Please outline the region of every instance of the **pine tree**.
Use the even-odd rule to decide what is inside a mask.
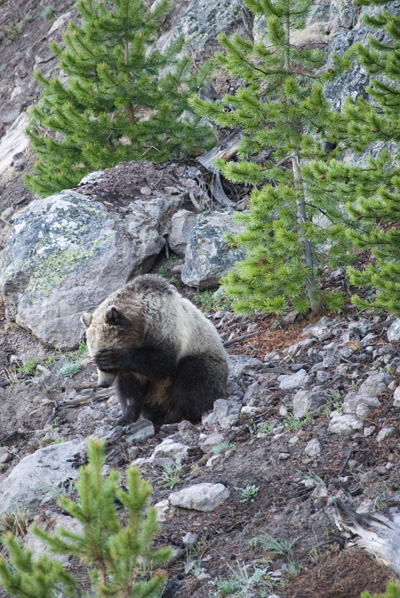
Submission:
[[[151,543],[158,529],[155,508],[147,509],[152,490],[151,485],[141,478],[138,468],[129,468],[126,475],[128,489],[119,488],[119,474],[113,469],[108,475],[104,475],[104,441],[92,440],[88,442],[88,465],[82,468],[76,486],[78,499],[74,501],[62,496],[59,501],[61,507],[82,524],[82,531],[76,533],[62,529],[55,535],[48,534],[35,525],[32,531],[45,542],[51,553],[76,557],[89,568],[91,591],[84,594],[85,582],[81,575],[77,578],[65,568],[61,562],[44,554],[35,559],[32,551],[23,548],[15,536],[8,534],[3,540],[10,557],[10,564],[4,559],[0,559],[0,580],[6,591],[12,596],[38,598],[56,598],[61,595],[76,598],[86,595],[101,598],[108,596],[132,598],[158,598],[165,583],[165,573],[159,570],[146,578],[144,574],[146,564],[150,567],[164,563],[171,555],[171,550],[167,548],[152,550]],[[115,504],[117,499],[126,510],[126,523],[122,526]]]
[[[400,585],[397,583],[389,582],[386,587],[386,592],[382,594],[371,594],[367,591],[361,593],[361,598],[400,598]]]
[[[62,48],[55,41],[50,46],[58,60],[61,71],[68,77],[65,84],[58,76],[48,80],[40,71],[34,74],[43,87],[41,98],[31,113],[31,122],[27,132],[39,161],[34,166],[35,174],[26,176],[26,185],[41,196],[75,185],[90,171],[114,166],[122,161],[146,159],[157,161],[198,152],[199,148],[208,147],[214,142],[210,127],[205,125],[189,106],[188,98],[201,89],[209,72],[208,65],[191,75],[191,57],[178,58],[184,43],[181,37],[162,53],[153,48],[159,21],[167,14],[169,7],[167,0],[162,0],[150,11],[143,0],[78,0],[76,6],[82,17],[82,24],[69,23]]]
[[[400,164],[399,160],[400,126],[399,108],[400,104],[400,90],[398,83],[400,76],[400,18],[386,10],[375,16],[366,16],[364,22],[379,31],[380,40],[370,36],[367,46],[358,42],[342,59],[337,59],[337,71],[347,68],[356,56],[371,78],[367,91],[369,98],[348,99],[343,109],[343,116],[347,124],[347,137],[341,144],[353,151],[352,164],[332,161],[328,167],[321,163],[313,165],[313,173],[316,178],[324,177],[327,192],[340,193],[344,201],[347,211],[359,225],[348,233],[357,250],[373,253],[370,262],[363,270],[352,268],[348,269],[350,281],[354,286],[371,290],[366,299],[355,295],[352,299],[359,308],[367,308],[379,311],[386,309],[400,317],[400,199]],[[361,4],[374,6],[396,4],[376,0],[357,0]],[[370,157],[360,159],[360,154],[363,150]]]
[[[247,228],[231,240],[236,245],[247,249],[246,258],[236,264],[222,282],[237,311],[248,313],[258,310],[274,313],[284,312],[290,301],[298,311],[319,310],[323,302],[335,310],[341,307],[343,299],[339,293],[324,293],[317,285],[323,266],[341,264],[346,252],[343,217],[338,204],[325,197],[312,198],[303,174],[305,164],[315,158],[327,159],[316,134],[322,138],[334,129],[335,117],[324,97],[321,84],[315,84],[317,70],[325,61],[324,53],[319,49],[295,46],[293,42],[294,32],[303,28],[310,6],[309,0],[243,0],[247,7],[258,16],[267,17],[267,43],[254,43],[237,36],[220,35],[219,40],[226,54],[216,54],[215,61],[238,80],[240,86],[233,95],[226,94],[219,103],[209,103],[196,98],[193,103],[198,111],[223,127],[239,127],[244,135],[238,153],[240,161],[226,163],[222,160],[215,161],[218,167],[227,178],[234,182],[247,182],[255,187],[250,196],[249,210],[237,217]],[[315,221],[320,215],[326,220],[323,228]]]

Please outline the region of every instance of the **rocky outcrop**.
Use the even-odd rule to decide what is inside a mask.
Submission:
[[[78,314],[96,306],[111,292],[126,282],[132,274],[145,271],[152,263],[166,242],[160,233],[161,220],[166,211],[166,204],[160,201],[136,204],[134,215],[127,216],[122,220],[115,215],[110,215],[101,203],[88,201],[86,197],[74,191],[66,191],[44,199],[33,201],[25,211],[15,219],[13,231],[0,258],[0,285],[9,317],[25,328],[29,329],[42,341],[58,348],[72,348],[78,344],[81,333]]]

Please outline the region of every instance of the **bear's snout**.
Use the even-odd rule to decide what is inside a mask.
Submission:
[[[98,369],[97,371],[98,375],[98,386],[103,388],[107,388],[111,386],[114,383],[116,375],[113,373],[109,372],[105,372]]]

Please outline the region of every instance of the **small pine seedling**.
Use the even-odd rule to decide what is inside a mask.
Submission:
[[[52,536],[35,525],[31,529],[54,554],[78,557],[81,564],[88,566],[91,589],[87,588],[88,579],[82,579],[82,575],[75,576],[62,563],[46,554],[34,558],[33,552],[24,548],[16,537],[10,532],[2,539],[9,554],[9,562],[4,558],[0,559],[0,580],[8,594],[22,598],[28,596],[35,598],[56,598],[61,595],[76,598],[86,595],[97,598],[130,596],[158,598],[165,583],[166,575],[162,570],[151,571],[152,567],[163,564],[171,555],[170,548],[152,549],[153,539],[158,530],[155,508],[147,508],[152,491],[150,484],[141,478],[138,468],[129,468],[126,473],[126,491],[120,488],[118,471],[112,469],[107,475],[103,474],[105,441],[96,439],[88,441],[88,464],[81,469],[79,478],[76,483],[78,498],[74,501],[63,495],[59,498],[60,507],[81,524],[81,531],[73,532],[62,528]],[[116,508],[116,498],[123,506],[125,511],[122,523]],[[148,567],[144,576],[144,565]]]

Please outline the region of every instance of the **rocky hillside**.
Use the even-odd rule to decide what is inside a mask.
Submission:
[[[398,356],[399,322],[386,315],[361,314],[349,305],[340,317],[327,313],[311,320],[292,313],[278,320],[257,315],[251,318],[236,317],[222,301],[212,297],[215,281],[214,261],[208,257],[217,253],[224,268],[232,258],[221,240],[221,223],[212,216],[194,214],[195,203],[216,209],[211,178],[199,164],[124,164],[88,179],[76,189],[39,203],[24,189],[21,176],[29,169],[32,157],[23,135],[29,108],[40,92],[31,75],[34,67],[52,75],[58,68],[48,48],[49,40],[60,39],[66,22],[75,15],[72,2],[3,1],[0,5],[0,197],[3,300],[0,310],[0,530],[16,531],[36,552],[43,549],[27,529],[33,521],[49,530],[73,525],[57,504],[60,493],[72,494],[78,466],[85,461],[85,441],[92,435],[107,438],[107,463],[124,472],[129,463],[139,464],[144,476],[152,483],[161,527],[156,544],[173,546],[176,554],[168,566],[169,581],[162,598],[235,596],[297,598],[357,598],[363,590],[383,592],[386,582],[400,573],[395,540],[386,541],[387,525],[376,532],[371,519],[357,519],[356,513],[378,513],[393,518],[397,509],[400,480],[399,450],[400,360]],[[79,312],[94,305],[129,276],[149,269],[170,279],[210,317],[226,343],[246,335],[252,336],[230,345],[229,397],[218,401],[199,426],[186,422],[164,426],[157,432],[145,419],[124,428],[114,425],[121,412],[113,391],[96,389],[96,375],[80,337]],[[238,0],[176,1],[162,39],[184,31],[197,58],[214,53],[216,34],[223,30],[261,36],[263,23],[253,22]],[[341,51],[369,34],[360,20],[364,10],[350,0],[317,1],[302,42],[313,40],[327,49],[328,62],[333,51]],[[337,107],[349,93],[360,93],[367,80],[356,66],[353,71],[331,85],[327,93]],[[189,265],[185,243],[196,245],[196,230],[206,242],[205,262],[195,255]],[[76,244],[73,263],[68,258],[68,243],[76,243],[77,210],[86,253]],[[327,282],[351,295],[344,272],[337,270]],[[67,568],[78,573],[85,588],[87,572],[72,559]],[[231,83],[216,78],[207,93],[217,94]],[[232,202],[241,200],[246,191],[224,187]],[[380,552],[372,534],[376,533],[394,552]],[[370,533],[362,549],[355,541],[366,527]],[[109,232],[105,247],[96,241],[101,227]],[[86,213],[76,207],[91,206]]]

